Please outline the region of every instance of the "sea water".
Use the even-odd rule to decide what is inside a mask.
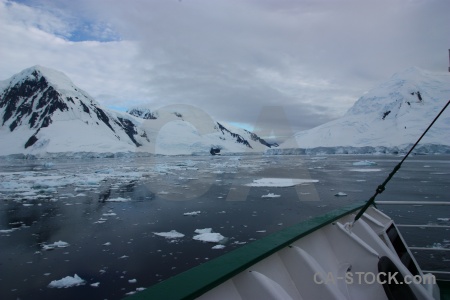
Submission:
[[[365,156],[344,155],[322,156],[284,156],[245,155],[241,156],[191,156],[102,159],[0,160],[0,299],[120,299],[172,276],[281,229],[349,204],[368,200],[402,157],[395,156]],[[449,201],[450,181],[450,156],[431,155],[410,157],[376,200],[382,201]],[[450,210],[445,206],[401,205],[380,205],[379,208],[390,216],[399,224],[421,224],[450,225]],[[399,227],[409,246],[450,249],[449,228],[421,228]],[[424,270],[450,271],[450,251],[415,250],[414,255]]]

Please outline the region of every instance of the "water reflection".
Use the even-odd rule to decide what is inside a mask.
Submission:
[[[0,294],[6,298],[60,299],[120,299],[127,293],[141,286],[145,287],[280,229],[354,201],[366,200],[388,172],[357,173],[349,171],[360,157],[346,156],[311,160],[300,157],[268,157],[160,158],[156,161],[130,160],[55,161],[52,168],[30,172],[36,165],[17,164],[17,169],[29,171],[12,175],[14,168],[6,168],[11,175],[0,175],[2,181],[20,184],[23,190],[8,189],[0,190],[0,230],[18,229],[11,232],[0,232]],[[405,165],[402,176],[395,179],[382,196],[396,200],[400,196],[445,198],[448,192],[447,165],[436,163],[431,156],[425,163],[432,166],[424,171],[421,165]],[[312,185],[281,188],[267,187],[247,188],[242,201],[228,201],[229,191],[240,191],[239,187],[256,179],[265,177],[296,178],[312,178],[320,181]],[[192,240],[194,230],[210,228],[228,238],[223,250],[210,249],[215,245]],[[85,286],[58,290],[47,288],[50,281],[76,274],[87,281]],[[373,157],[380,169],[389,170],[397,163],[394,157]],[[183,239],[171,240],[156,236],[152,232],[165,232],[176,230],[186,235]],[[42,245],[61,241],[71,244],[68,248],[42,251]],[[340,191],[346,192],[348,197],[338,198],[333,195]],[[425,177],[429,182],[411,186],[410,181],[418,183]],[[317,201],[307,201],[315,189]],[[186,217],[184,213],[200,211],[198,215]],[[271,193],[281,196],[277,198],[262,197]],[[128,283],[132,279],[138,280],[136,285]],[[409,213],[401,218],[414,218]],[[89,286],[100,281],[99,287]]]

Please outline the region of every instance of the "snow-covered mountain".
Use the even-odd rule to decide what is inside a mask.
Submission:
[[[74,85],[68,77],[60,72],[40,66],[34,66],[23,71],[9,79],[0,83],[0,133],[2,144],[0,155],[14,154],[18,153],[33,154],[65,152],[121,152],[132,151],[148,142],[145,132],[138,128],[139,124],[127,114],[109,111],[103,108],[91,97],[84,91]]]
[[[277,144],[271,144],[262,139],[255,134],[243,129],[215,121],[205,112],[199,108],[189,105],[179,104],[177,105],[171,105],[155,110],[151,110],[147,108],[134,108],[129,110],[128,113],[144,120],[141,126],[146,132],[151,141],[149,145],[138,150],[152,153],[163,154],[209,153],[213,149],[220,150],[220,153],[251,152],[262,152],[271,147],[277,147]]]
[[[413,67],[394,75],[388,80],[362,96],[348,111],[343,117],[306,131],[299,132],[292,138],[281,145],[279,149],[269,151],[273,153],[358,153],[391,152],[405,151],[417,140],[450,98],[450,73],[432,73]],[[450,152],[450,107],[441,116],[420,143],[419,152]]]
[[[250,132],[237,128],[225,127],[214,121],[205,113],[199,109],[184,105],[166,107],[153,112],[147,109],[133,109],[126,113],[105,109],[83,90],[75,86],[67,76],[60,72],[40,66],[35,66],[24,70],[6,81],[0,81],[0,139],[2,143],[0,155],[21,154],[38,155],[60,153],[98,153],[143,152],[162,154],[175,154],[208,153],[213,148],[228,152],[263,151],[272,146]]]
[[[135,107],[135,108],[130,109],[126,112],[129,113],[129,114],[142,119],[157,119],[158,115],[154,112],[153,112],[148,108],[139,107]]]

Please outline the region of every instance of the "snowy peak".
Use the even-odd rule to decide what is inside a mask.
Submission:
[[[136,117],[147,120],[152,119],[156,119],[158,118],[158,114],[154,112],[147,108],[136,107],[131,109],[130,109],[126,112],[129,114]]]
[[[68,111],[69,109],[61,94],[56,87],[50,84],[48,78],[42,74],[51,72],[55,80],[56,75],[67,80],[59,80],[62,82],[67,83],[68,78],[61,74],[55,74],[42,67],[36,66],[25,70],[14,76],[5,84],[6,88],[4,88],[0,95],[0,109],[3,109],[1,117],[2,126],[8,125],[10,131],[14,131],[16,127],[26,122],[29,128],[39,129],[43,127],[47,127],[52,121],[51,117],[55,111]]]
[[[267,148],[279,146],[277,145],[268,143],[255,134],[243,129],[234,127],[224,123],[220,123],[214,120],[205,112],[199,108],[189,105],[179,104],[177,105],[171,105],[154,110],[146,108],[134,108],[128,111],[129,114],[145,120],[142,124],[144,130],[149,134],[150,140],[155,141],[155,150],[148,151],[163,154],[210,153],[211,149],[219,149],[221,153],[238,152],[264,152]]]
[[[59,90],[73,90],[77,88],[73,83],[64,73],[48,68],[41,66],[37,65],[32,67],[28,68],[13,76],[9,81],[9,86],[21,85],[25,81],[37,82],[41,80],[45,81],[48,84]]]
[[[30,146],[32,150],[53,151],[72,151],[79,148],[77,143],[82,143],[84,147],[82,151],[106,152],[106,148],[115,141],[121,141],[118,143],[133,145],[119,148],[129,150],[141,146],[146,139],[145,133],[137,129],[138,123],[129,115],[110,112],[104,109],[84,91],[75,86],[67,76],[60,72],[40,66],[34,66],[23,71],[8,80],[2,82],[0,93],[0,133],[11,141],[11,148],[4,154],[22,152]],[[100,149],[89,146],[94,140]],[[9,136],[6,131],[10,132]]]
[[[420,110],[427,109],[426,107],[432,106],[445,100],[445,94],[450,92],[448,87],[449,75],[445,73],[440,74],[424,71],[416,67],[411,67],[404,71],[395,74],[388,80],[370,91],[359,99],[347,113],[345,117],[360,115],[365,115],[370,117],[373,122],[378,119],[382,120],[396,118]]]
[[[214,121],[208,114],[199,108],[188,105],[172,105],[154,110],[146,108],[134,108],[125,113],[111,111],[103,108],[87,93],[79,88],[65,75],[61,72],[40,66],[33,66],[0,83],[0,137],[3,143],[0,155],[16,154],[20,153],[35,155],[66,152],[75,153],[85,152],[96,153],[141,152],[169,155],[186,154],[209,154],[214,149],[223,153],[248,152],[262,152],[277,145],[268,143],[256,135],[245,130]]]
[[[298,148],[307,149],[318,148],[322,147],[327,148],[344,149],[369,147],[373,152],[376,147],[396,151],[405,149],[415,142],[450,98],[450,73],[435,73],[422,70],[416,67],[412,67],[395,74],[388,80],[371,90],[360,98],[356,102],[342,118],[332,121],[309,130],[297,133],[294,138],[283,144],[281,148],[288,149]],[[429,149],[447,149],[450,144],[450,111],[446,111],[433,126],[422,141],[421,144]]]

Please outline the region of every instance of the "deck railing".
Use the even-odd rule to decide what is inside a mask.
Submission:
[[[410,205],[433,206],[450,206],[450,202],[446,201],[376,201],[376,205],[381,205],[379,206],[388,205]],[[437,228],[449,230],[450,225],[426,224],[396,224],[399,229],[407,227],[418,228]],[[440,280],[450,281],[450,271],[434,270],[421,270],[425,273],[430,273],[437,276],[442,275],[443,278]],[[409,247],[410,250],[419,251],[450,251],[450,248],[434,247]]]

